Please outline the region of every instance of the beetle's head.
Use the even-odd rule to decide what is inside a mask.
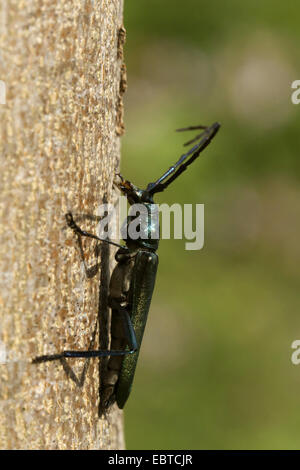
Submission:
[[[143,190],[139,188],[134,185],[129,181],[124,179],[120,174],[117,174],[118,180],[115,181],[115,184],[120,190],[127,198],[130,205],[138,203],[148,203],[153,204],[153,198],[151,194],[147,190]]]

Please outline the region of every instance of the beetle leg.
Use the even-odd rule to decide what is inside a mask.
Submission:
[[[111,299],[110,304],[112,308],[111,339],[111,345],[115,348],[125,348],[127,344],[131,350],[137,351],[138,347],[135,331],[129,314],[125,306],[122,306],[119,301],[115,299]],[[107,366],[102,377],[100,392],[100,396],[101,410],[105,410],[115,399],[115,388],[118,381],[123,361],[125,356],[114,356],[109,359]]]
[[[122,314],[123,327],[124,329],[125,336],[127,340],[129,348],[134,352],[138,349],[137,341],[134,328],[132,323],[131,318],[126,308],[126,307],[121,306],[116,300],[112,299],[111,299],[110,303],[112,309],[118,310],[118,312]]]
[[[33,359],[32,363],[38,363],[59,360],[63,358],[86,358],[99,357],[120,356],[124,356],[128,354],[134,354],[137,350],[137,342],[133,326],[131,321],[130,316],[125,307],[118,305],[118,310],[122,315],[124,330],[129,346],[129,350],[99,350],[77,351],[64,351],[59,354],[48,355],[38,356]]]
[[[70,212],[65,215],[68,226],[73,229],[76,234],[82,236],[88,237],[91,238],[116,246],[120,248],[124,248],[126,249],[127,247],[116,243],[106,239],[102,239],[99,237],[91,233],[82,230],[75,222],[73,218],[73,216],[71,212]]]
[[[38,363],[59,360],[63,358],[83,358],[102,357],[117,356],[121,356],[129,354],[133,354],[137,349],[131,349],[129,350],[100,350],[78,351],[72,350],[68,351],[64,351],[60,354],[48,355],[38,356],[33,359],[32,363]]]

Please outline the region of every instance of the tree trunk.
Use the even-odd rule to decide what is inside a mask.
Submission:
[[[79,239],[66,224],[65,213],[71,211],[80,225],[95,233],[97,225],[92,218],[101,202],[114,200],[113,175],[119,164],[119,137],[123,130],[122,117],[122,95],[125,81],[122,48],[124,37],[122,26],[123,0],[1,0],[0,13],[0,79],[6,90],[5,100],[0,96],[0,225],[0,303],[1,313],[0,336],[0,445],[2,449],[119,449],[124,447],[121,411],[114,405],[108,414],[99,415],[101,366],[98,359],[72,359],[32,364],[32,359],[37,355],[58,353],[63,350],[94,349],[107,345],[107,289],[114,250],[101,246],[89,239],[82,239],[82,251]],[[83,251],[86,265],[84,270]]]

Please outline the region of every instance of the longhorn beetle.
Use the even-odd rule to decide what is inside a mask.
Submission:
[[[112,311],[111,322],[111,350],[66,351],[56,354],[36,357],[32,362],[37,363],[66,358],[110,357],[102,384],[104,407],[116,400],[119,408],[123,408],[129,396],[133,380],[142,339],[153,292],[158,262],[157,250],[159,241],[158,236],[152,237],[159,229],[157,220],[155,224],[150,216],[154,203],[153,198],[154,194],[164,191],[200,154],[212,140],[220,128],[220,123],[215,123],[210,126],[191,126],[177,131],[196,130],[201,128],[201,133],[184,145],[188,145],[197,142],[188,152],[182,155],[176,163],[172,166],[156,181],[147,185],[146,189],[140,189],[119,175],[119,180],[116,184],[121,191],[127,198],[130,205],[141,204],[146,210],[140,218],[140,225],[144,227],[140,233],[147,233],[147,238],[132,239],[129,234],[129,227],[133,217],[128,215],[125,225],[126,230],[125,245],[121,245],[82,230],[75,222],[71,213],[66,213],[66,220],[69,227],[78,235],[88,237],[114,245],[118,247],[115,257],[117,264],[112,273],[109,288],[109,305]]]

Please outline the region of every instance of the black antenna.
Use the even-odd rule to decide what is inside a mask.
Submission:
[[[209,144],[216,134],[220,128],[220,124],[217,122],[208,127],[202,126],[192,126],[185,128],[178,129],[179,132],[188,130],[203,129],[205,130],[199,134],[194,138],[186,143],[185,145],[188,145],[200,139],[202,140],[192,147],[189,151],[181,156],[175,165],[171,166],[155,183],[148,183],[147,190],[150,194],[154,194],[158,192],[161,192],[183,172],[199,155]],[[185,161],[190,155],[191,157],[186,161]],[[162,182],[167,179],[168,181]]]

